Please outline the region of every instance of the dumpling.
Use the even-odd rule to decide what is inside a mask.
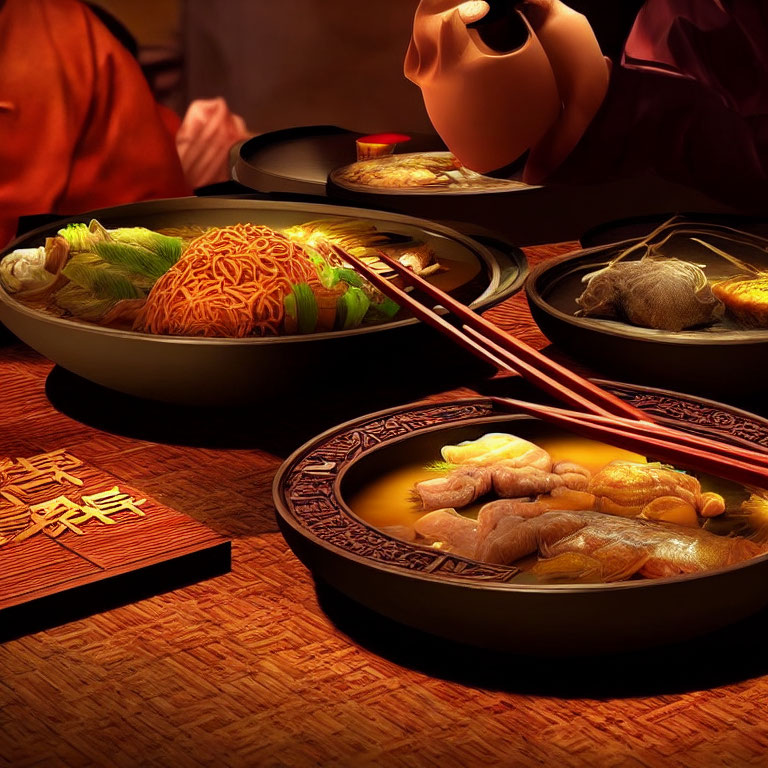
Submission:
[[[592,275],[584,292],[575,301],[580,307],[576,316],[617,318],[637,326],[673,331],[710,324],[721,318],[724,310],[721,300],[715,297],[703,271],[694,264],[674,258],[660,258],[647,256],[637,261],[618,262]]]

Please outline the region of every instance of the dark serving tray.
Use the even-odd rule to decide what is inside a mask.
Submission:
[[[579,307],[575,300],[584,290],[583,277],[607,264],[617,254],[636,241],[639,232],[646,234],[669,217],[638,219],[616,226],[610,235],[633,232],[632,239],[575,251],[562,257],[541,263],[532,270],[525,287],[533,318],[547,338],[574,358],[611,377],[707,395],[732,396],[747,396],[764,391],[768,373],[768,329],[742,329],[726,319],[709,327],[675,332],[638,327],[619,320],[574,316]],[[701,248],[695,255],[695,261],[714,275],[716,270],[737,273],[737,266],[723,268],[725,261]],[[751,261],[758,267],[768,269],[768,254],[761,256],[756,252]],[[590,242],[609,236],[607,230],[587,236]]]

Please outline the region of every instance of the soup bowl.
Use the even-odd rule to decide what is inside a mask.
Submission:
[[[442,403],[417,403],[365,416],[327,431],[304,445],[285,461],[274,480],[273,493],[279,526],[289,546],[316,577],[357,602],[397,622],[454,641],[498,650],[540,654],[588,654],[630,650],[684,640],[723,627],[768,605],[768,554],[720,569],[669,578],[643,579],[609,583],[535,584],[516,581],[519,570],[513,566],[488,564],[391,536],[355,512],[355,499],[362,490],[397,468],[418,462],[423,466],[438,458],[440,446],[474,438],[488,432],[510,432],[533,441],[554,435],[552,427],[522,414],[498,413],[488,399],[471,399]],[[603,386],[656,417],[679,428],[744,444],[768,448],[768,422],[754,415],[706,400],[666,391],[604,382]]]

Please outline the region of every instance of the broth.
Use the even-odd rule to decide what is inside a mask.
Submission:
[[[366,523],[377,528],[404,526],[411,529],[418,519],[427,514],[413,493],[415,483],[444,475],[446,471],[436,471],[429,468],[430,463],[440,458],[439,451],[434,455],[428,455],[418,462],[412,460],[404,465],[387,471],[358,488],[348,499],[351,510]],[[736,534],[761,541],[765,539],[764,533],[768,528],[768,511],[746,514],[739,508],[749,495],[745,489],[733,483],[708,476],[699,476],[702,492],[712,491],[724,496],[727,511],[718,517],[705,519],[701,527],[715,534],[727,536]],[[553,462],[566,461],[575,462],[595,473],[611,462],[618,460],[646,464],[646,458],[636,453],[588,439],[567,435],[545,434],[532,439],[534,443],[549,452]],[[513,563],[521,572],[511,580],[517,583],[557,583],[550,580],[542,580],[527,570],[537,564],[536,554],[519,559]],[[494,497],[491,493],[458,510],[462,516],[476,519],[481,508]],[[564,583],[594,583],[594,577],[567,578]],[[429,546],[428,542],[416,540],[416,545]]]
[[[411,464],[387,473],[371,483],[352,496],[348,504],[353,512],[370,525],[377,527],[400,525],[412,525],[424,512],[411,497],[411,490],[415,483],[435,477],[439,474],[427,468],[428,463],[440,457],[426,457],[421,464]],[[554,461],[568,460],[579,463],[594,473],[610,461],[619,460],[644,462],[645,458],[635,453],[584,438],[565,436],[548,436],[534,439],[535,443],[547,451]],[[460,510],[467,517],[476,517],[486,498]]]

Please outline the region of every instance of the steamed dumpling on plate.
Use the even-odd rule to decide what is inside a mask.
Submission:
[[[711,324],[723,316],[723,304],[715,296],[702,269],[695,264],[675,258],[659,258],[647,256],[639,260],[618,262],[585,277],[588,286],[576,300],[580,308],[576,313],[577,316],[608,318],[622,320],[637,326],[669,331],[677,331]]]

